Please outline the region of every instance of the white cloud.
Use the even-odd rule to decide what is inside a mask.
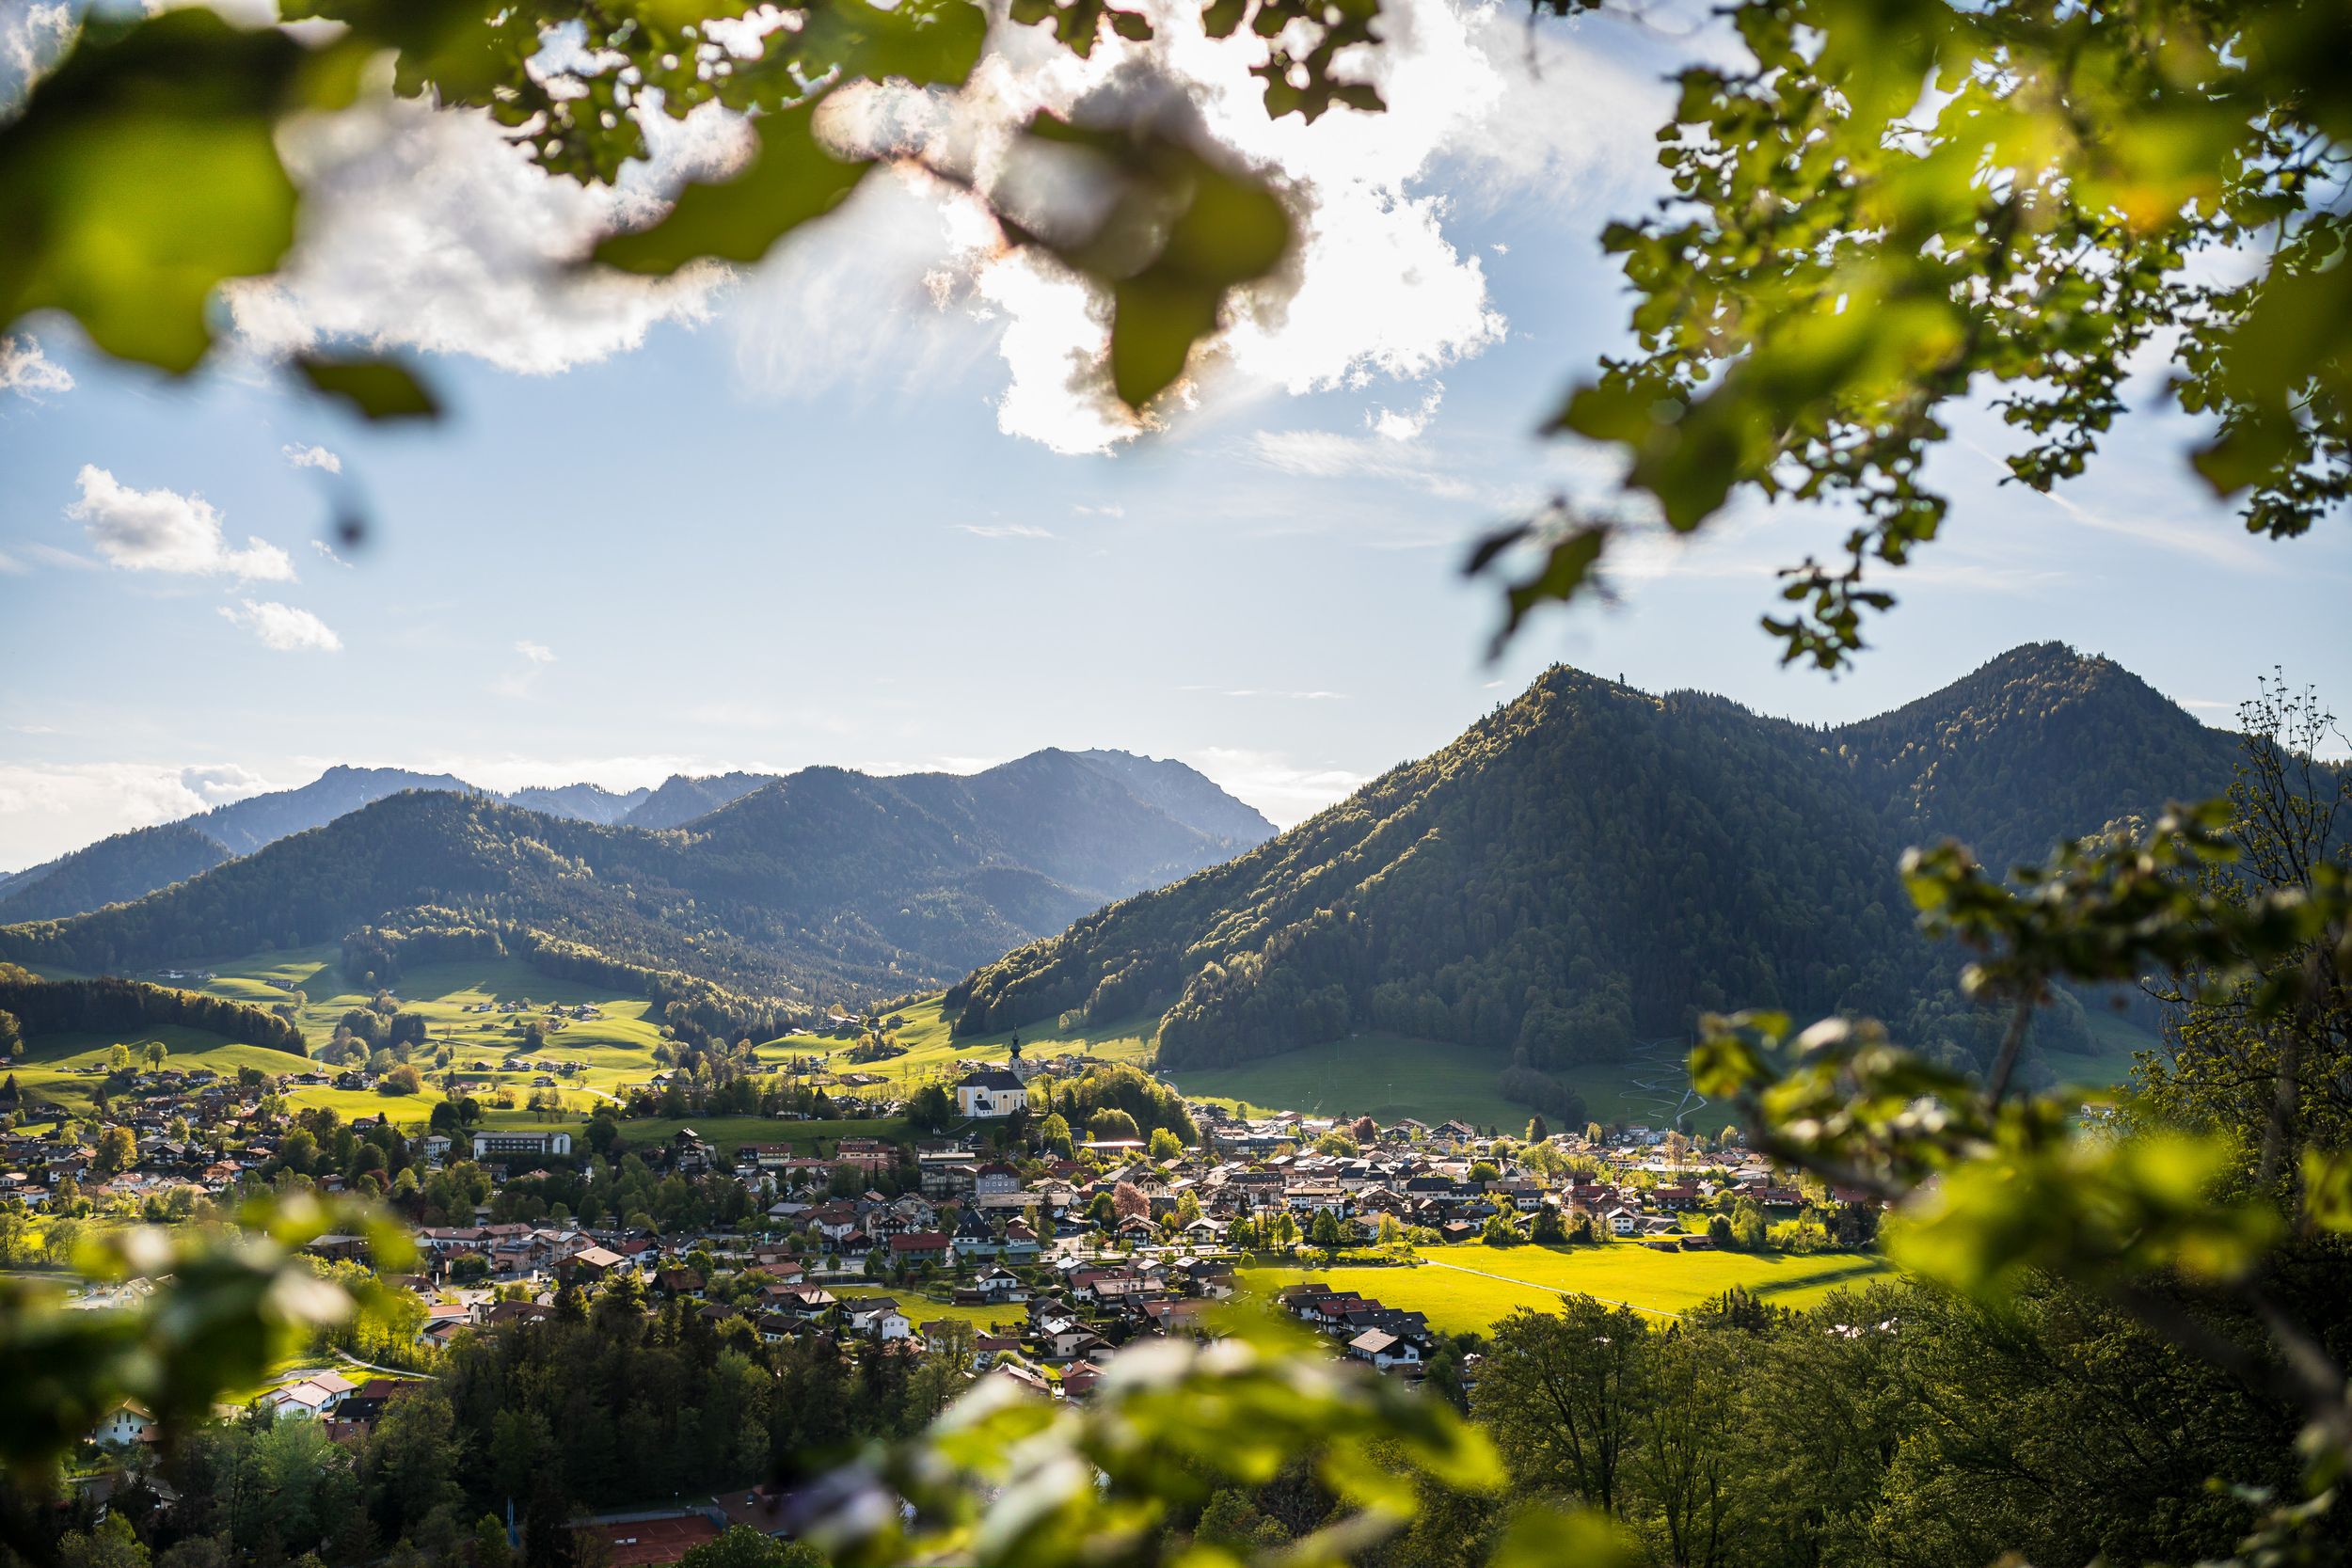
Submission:
[[[270,787],[269,782],[234,764],[90,763],[87,764],[0,764],[0,863],[20,865],[37,863],[114,833],[180,818]],[[19,733],[46,733],[28,725]]]
[[[122,484],[107,470],[85,464],[77,477],[81,498],[66,509],[68,515],[81,522],[104,561],[123,569],[204,576],[232,576],[245,580],[293,580],[295,575],[287,552],[254,536],[242,550],[227,545],[218,512],[199,497],[163,489],[136,490]]]
[[[687,177],[727,168],[748,146],[740,119],[708,104],[681,121],[645,115],[652,154],[609,189],[548,176],[485,115],[399,104],[307,118],[282,138],[306,197],[304,230],[284,271],[225,291],[238,334],[256,350],[280,355],[331,337],[475,356],[514,372],[546,374],[635,348],[658,323],[702,324],[732,281],[738,367],[755,388],[803,398],[861,384],[939,385],[993,346],[1006,369],[994,404],[1001,430],[1066,453],[1106,452],[1144,428],[1106,389],[1108,314],[1095,290],[1034,251],[1008,248],[976,198],[914,173],[869,178],[841,211],[792,236],[766,263],[741,276],[713,263],[658,279],[570,266],[602,231],[651,218]],[[1093,93],[1162,90],[1183,98],[1212,137],[1281,183],[1297,209],[1300,247],[1285,273],[1235,302],[1231,326],[1173,402],[1179,409],[1391,379],[1415,382],[1502,341],[1508,325],[1490,300],[1480,257],[1460,252],[1445,233],[1449,201],[1481,202],[1525,191],[1588,197],[1654,174],[1647,133],[1666,97],[1553,29],[1535,33],[1493,0],[1388,0],[1368,68],[1390,107],[1374,116],[1338,108],[1314,121],[1268,119],[1253,67],[1267,49],[1253,34],[1207,40],[1196,0],[1144,0],[1158,36],[1144,44],[1105,40],[1083,61],[1030,28],[996,25],[991,54],[961,94],[855,87],[827,103],[826,134],[867,150],[947,157],[996,189],[1018,128],[1041,108],[1065,113]],[[721,40],[740,55],[782,18],[766,7]],[[1381,434],[1398,435],[1415,415],[1385,414]]]
[[[351,570],[353,563],[337,553],[330,545],[322,540],[315,539],[310,542],[314,552],[328,562],[346,570]]]
[[[1074,503],[1071,509],[1073,515],[1099,516],[1113,518],[1123,518],[1126,515],[1124,506],[1116,503],[1097,505]]]
[[[336,652],[342,647],[340,638],[312,612],[278,602],[243,599],[238,607],[222,606],[217,612],[233,624],[252,631],[266,647],[282,652],[307,651]]]
[[[248,798],[273,787],[265,778],[235,763],[185,766],[180,769],[179,781],[183,788],[202,800],[208,808]]]
[[[1290,827],[1343,798],[1369,782],[1369,776],[1332,766],[1301,766],[1280,753],[1242,749],[1210,748],[1185,754],[1182,759],[1235,796],[1257,808],[1279,826]]]
[[[17,576],[25,575],[30,571],[28,567],[4,551],[0,551],[0,575]]]
[[[1477,486],[1445,469],[1438,456],[1408,442],[1383,436],[1353,436],[1326,432],[1256,432],[1246,448],[1255,460],[1279,471],[1296,476],[1407,485],[1448,499],[1469,499],[1477,493]]]
[[[1402,412],[1383,406],[1366,413],[1365,423],[1378,436],[1390,441],[1406,442],[1419,438],[1435,417],[1442,402],[1444,388],[1441,382],[1431,388],[1417,408]]]
[[[0,389],[34,400],[43,393],[62,392],[72,388],[75,381],[68,371],[47,358],[36,338],[26,335],[0,335]]]
[[[953,526],[959,530],[983,539],[1051,539],[1057,536],[1047,530],[1031,524],[1013,523],[1009,524],[958,524]]]
[[[548,374],[635,348],[657,323],[705,321],[725,269],[696,264],[667,279],[569,267],[601,232],[652,216],[666,192],[691,172],[724,166],[745,145],[739,120],[708,107],[679,122],[650,115],[651,165],[630,165],[614,187],[590,186],[542,172],[485,115],[395,103],[308,118],[281,136],[289,166],[305,190],[305,227],[288,266],[274,277],[230,284],[225,291],[237,330],[248,344],[270,355],[296,351],[326,337],[473,356],[512,372]]]
[[[989,351],[990,334],[965,312],[948,310],[958,286],[962,255],[981,237],[969,212],[943,198],[927,176],[879,172],[863,182],[839,210],[797,232],[737,286],[730,312],[739,371],[755,391],[798,399],[884,382],[904,388],[945,382]]]
[[[1266,117],[1261,81],[1248,73],[1266,49],[1252,34],[1208,40],[1193,0],[1146,0],[1157,37],[1140,45],[1106,39],[1083,61],[1029,29],[998,26],[992,54],[955,100],[909,88],[851,88],[828,104],[827,134],[867,152],[920,149],[966,166],[983,188],[1010,191],[1012,132],[1041,108],[1065,114],[1091,94],[1171,91],[1195,109],[1210,135],[1287,188],[1300,218],[1300,245],[1290,268],[1235,303],[1232,323],[1178,403],[1186,407],[1264,395],[1419,379],[1502,341],[1508,325],[1490,302],[1480,258],[1461,254],[1445,235],[1446,201],[1417,190],[1443,161],[1446,187],[1481,201],[1521,190],[1603,192],[1649,175],[1665,88],[1634,80],[1573,41],[1549,32],[1533,40],[1519,17],[1476,0],[1389,0],[1372,71],[1390,108],[1377,115],[1337,109],[1312,123]],[[952,311],[927,313],[907,305],[919,285],[940,305],[956,301],[993,333],[1009,379],[995,402],[1000,429],[1068,454],[1107,451],[1144,427],[1106,392],[1108,312],[1089,286],[1029,249],[1007,249],[970,196],[872,181],[844,213],[790,242],[766,269],[782,299],[882,301],[883,337],[862,359],[836,350],[843,328],[819,309],[763,309],[745,317],[747,362],[785,367],[784,384],[831,384],[851,358],[865,371],[931,362],[967,335]],[[910,191],[938,204],[936,217],[905,207]]]
[[[74,7],[66,0],[32,0],[28,3],[0,4],[0,105],[8,105],[61,55],[75,28]]]
[[[547,668],[556,662],[556,656],[547,645],[531,640],[518,640],[513,645],[513,652],[522,659],[521,666],[500,677],[492,686],[493,692],[516,699],[530,695]]]
[[[321,446],[290,444],[281,448],[281,453],[293,467],[315,468],[330,473],[341,474],[342,466],[339,454]]]

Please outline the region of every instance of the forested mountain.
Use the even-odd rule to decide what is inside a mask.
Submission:
[[[56,918],[138,897],[231,859],[231,853],[188,820],[136,830],[114,836],[0,882],[0,923]]]
[[[2202,799],[2221,793],[2231,782],[2239,746],[2234,733],[2209,728],[2109,658],[2078,656],[2060,643],[2040,643],[2014,648],[1957,683],[1896,710],[1832,732],[1832,746],[1852,761],[1858,784],[1881,801],[1907,843],[1951,836],[1968,844],[1986,864],[2002,869],[2041,859],[2058,840],[2098,830],[2115,817],[2153,816],[2169,800]]]
[[[1184,764],[1103,751],[1077,753],[1047,750],[973,777],[914,774],[901,781],[909,797],[952,815],[972,809],[963,798],[974,790],[989,797],[986,824],[966,824],[997,855],[1101,899],[1153,886],[1270,836],[1273,828],[1258,814]],[[64,918],[137,897],[406,789],[492,795],[451,775],[337,766],[305,787],[261,795],[173,823],[121,833],[0,880],[0,924]],[[573,820],[651,830],[681,827],[780,782],[776,774],[735,772],[699,777],[674,775],[657,788],[616,793],[593,784],[519,789],[501,798],[529,810]],[[1103,816],[1023,816],[1025,795],[1055,768],[1067,770],[1057,788],[1097,794],[1097,815],[1125,802],[1150,808],[1132,823]],[[1003,895],[1029,914],[1019,926],[1028,935],[1052,928],[1067,918],[1068,891],[1036,903],[1028,890],[1008,883]],[[1083,845],[1066,835],[1125,832],[1142,832],[1136,844]]]
[[[775,775],[746,771],[705,776],[672,775],[626,814],[621,820],[628,826],[649,830],[679,827],[777,781]]]
[[[1080,760],[1118,777],[1136,797],[1202,832],[1251,845],[1274,836],[1275,827],[1259,811],[1231,795],[1191,767],[1170,759],[1156,759],[1122,751],[1096,749],[1075,754]]]
[[[652,790],[643,787],[618,794],[592,783],[582,783],[558,787],[527,787],[510,792],[504,798],[512,803],[544,814],[608,825],[619,822],[651,796]]]
[[[474,787],[449,775],[336,766],[304,787],[259,795],[174,822],[118,834],[0,881],[0,922],[57,918],[138,897],[293,833],[312,829],[389,795],[411,789],[470,791]]]
[[[1233,862],[1107,909],[974,974],[948,993],[961,1033],[1018,1027],[1082,1008],[1099,1021],[1161,1009],[1160,1058],[1169,1066],[1229,1063],[1376,1029],[1511,1051],[1533,1072],[1617,1055],[1638,1040],[1684,1031],[1697,1011],[1748,1006],[1874,1012],[1963,1058],[1979,1055],[1989,1033],[1950,997],[1951,959],[1918,938],[1895,872],[1902,846],[1946,833],[1984,834],[2002,857],[2226,782],[2233,736],[2202,728],[2113,664],[2048,645],[2016,650],[1945,691],[1882,719],[1827,732],[1758,716],[1722,698],[1687,692],[1657,697],[1561,667],[1435,755],[1392,770],[1350,799]],[[2061,1011],[2044,1029],[2053,1046],[2081,1021]]]
[[[949,977],[1120,895],[1225,859],[1244,845],[1202,832],[1125,789],[1117,777],[1070,752],[1042,752],[971,777],[926,774],[887,780],[824,767],[784,777],[679,830],[653,832],[535,814],[474,793],[414,792],[396,796],[136,901],[58,921],[0,928],[0,953],[25,961],[113,971],[335,941],[360,927],[482,916],[581,944],[622,963],[691,973],[744,992],[815,1000],[850,993],[898,993]]]
[[[248,854],[280,838],[317,827],[374,801],[405,790],[474,791],[474,786],[449,774],[425,774],[399,768],[338,766],[332,767],[309,785],[261,795],[215,809],[190,820],[190,824],[234,854]]]

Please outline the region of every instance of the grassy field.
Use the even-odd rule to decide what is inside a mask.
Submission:
[[[1369,1033],[1236,1066],[1178,1070],[1169,1077],[1187,1097],[1219,1101],[1248,1116],[1286,1110],[1323,1115],[1369,1115],[1383,1122],[1409,1117],[1432,1123],[1457,1117],[1477,1126],[1517,1131],[1528,1121],[1531,1111],[1502,1097],[1498,1082],[1510,1054],[1385,1033]],[[1696,1117],[1706,1101],[1690,1090],[1680,1045],[1656,1047],[1632,1062],[1579,1067],[1557,1074],[1582,1094],[1590,1116],[1604,1122],[1670,1126],[1678,1112]]]
[[[1507,1053],[1484,1053],[1389,1034],[1364,1034],[1235,1066],[1178,1069],[1168,1076],[1186,1097],[1220,1101],[1248,1116],[1286,1110],[1333,1116],[1368,1114],[1384,1122],[1408,1117],[1435,1122],[1452,1118],[1515,1129],[1526,1123],[1529,1112],[1501,1098],[1496,1080],[1509,1060]]]
[[[35,1101],[58,1103],[78,1114],[91,1109],[91,1093],[103,1075],[78,1073],[80,1067],[103,1066],[113,1044],[123,1043],[140,1055],[150,1042],[162,1042],[170,1053],[167,1065],[184,1068],[205,1067],[228,1075],[248,1066],[272,1074],[302,1071],[313,1065],[304,1058],[268,1048],[235,1042],[216,1034],[175,1025],[162,1025],[117,1036],[85,1032],[51,1033],[27,1040],[8,1070],[17,1078],[21,1090]]]
[[[1890,1271],[1876,1256],[1847,1254],[1794,1256],[1734,1253],[1660,1253],[1629,1242],[1597,1246],[1492,1248],[1480,1244],[1428,1249],[1419,1267],[1342,1266],[1333,1268],[1252,1267],[1238,1272],[1244,1289],[1263,1295],[1310,1278],[1359,1292],[1399,1309],[1424,1311],[1434,1326],[1452,1332],[1483,1330],[1517,1307],[1549,1309],[1563,1293],[1581,1293],[1627,1305],[1665,1321],[1737,1285],[1777,1306],[1810,1306],[1840,1287],[1858,1285]]]
[[[1146,1016],[1101,1026],[1068,1030],[1034,1027],[952,1039],[940,997],[935,994],[894,1010],[891,1015],[903,1020],[896,1033],[906,1053],[869,1064],[850,1063],[845,1053],[853,1041],[828,1035],[791,1034],[758,1045],[760,1058],[770,1061],[803,1060],[814,1054],[835,1071],[865,1071],[887,1078],[892,1095],[906,1095],[926,1082],[952,1080],[969,1064],[985,1061],[1005,1062],[1016,1033],[1026,1055],[1082,1054],[1111,1062],[1143,1062],[1150,1056],[1157,1018]]]
[[[963,1306],[909,1290],[874,1286],[827,1286],[836,1297],[846,1301],[861,1297],[889,1295],[918,1326],[924,1322],[946,1319],[969,1323],[977,1332],[987,1332],[1001,1323],[1011,1333],[1025,1323],[1025,1308],[1021,1305]]]
[[[1225,1068],[1183,1069],[1168,1075],[1187,1097],[1218,1101],[1248,1116],[1286,1110],[1323,1115],[1370,1115],[1384,1123],[1406,1116],[1431,1122],[1457,1117],[1477,1126],[1517,1131],[1529,1120],[1529,1110],[1503,1099],[1497,1085],[1509,1054],[1389,1034],[1370,1033]],[[1660,1041],[1642,1048],[1624,1062],[1588,1064],[1554,1071],[1583,1097],[1588,1117],[1602,1123],[1715,1132],[1730,1118],[1691,1087],[1687,1070],[1687,1041]],[[2053,1055],[2052,1069],[2067,1082],[2094,1085],[2122,1083],[2132,1071],[2135,1052],[2159,1048],[2157,1038],[2122,1018],[2093,1010],[2090,1023],[2099,1049],[2090,1055]]]

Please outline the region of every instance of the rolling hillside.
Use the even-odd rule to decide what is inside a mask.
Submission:
[[[2015,650],[1947,689],[1878,720],[1826,732],[1762,717],[1708,694],[1650,695],[1569,669],[1555,669],[1444,750],[1393,770],[1330,810],[1229,863],[1102,911],[971,974],[946,996],[959,1030],[1001,1030],[1061,1017],[1162,1013],[1158,1060],[1183,1077],[1330,1042],[1403,1037],[1470,1053],[1522,1075],[1514,1097],[1533,1104],[1592,1064],[1622,1060],[1653,1039],[1681,1034],[1698,1011],[1747,1006],[1876,1013],[1958,1062],[1979,1057],[1992,1031],[1951,994],[1952,960],[1919,939],[1894,871],[1903,845],[1945,833],[1983,840],[1999,859],[2226,783],[2234,737],[2204,728],[2112,663],[2047,643]],[[2065,1001],[2037,1027],[2041,1049],[2087,1056],[2099,1050],[2079,1007]]]
[[[0,955],[87,972],[135,969],[337,942],[366,926],[461,927],[471,917],[576,944],[625,966],[688,973],[739,991],[809,1003],[848,995],[904,994],[964,971],[1111,899],[1222,860],[1245,846],[1183,823],[1074,753],[1047,752],[976,775],[880,779],[834,768],[810,768],[774,782],[681,829],[652,833],[529,812],[480,795],[421,791],[398,794],[137,900],[56,921],[0,927]]]
[[[260,795],[178,821],[128,832],[19,873],[0,884],[0,923],[59,918],[134,899],[296,832],[318,827],[391,794],[413,789],[470,791],[473,787],[449,775],[337,766],[302,787]]]

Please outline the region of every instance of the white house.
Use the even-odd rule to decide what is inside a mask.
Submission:
[[[1009,1117],[1025,1109],[1027,1104],[1026,1089],[1017,1075],[1003,1067],[976,1068],[955,1085],[959,1113],[967,1117],[987,1118]]]
[[[846,1304],[849,1327],[853,1333],[876,1335],[884,1340],[906,1339],[913,1337],[913,1323],[891,1298],[872,1298],[862,1300],[853,1300]]]
[[[1422,1359],[1419,1346],[1412,1341],[1378,1329],[1368,1329],[1348,1342],[1346,1349],[1351,1358],[1369,1362],[1381,1371],[1399,1365],[1419,1365]]]
[[[135,1402],[125,1400],[115,1406],[93,1430],[90,1441],[102,1447],[119,1448],[144,1441],[156,1424],[145,1408]]]
[[[279,1418],[320,1418],[331,1414],[356,1386],[332,1372],[320,1372],[265,1390],[257,1402],[267,1407]]]

